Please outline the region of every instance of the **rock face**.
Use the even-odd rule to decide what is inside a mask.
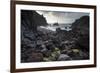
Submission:
[[[28,10],[21,10],[21,24],[25,27],[30,30],[35,31],[37,30],[37,26],[43,25],[43,26],[47,25],[46,19],[42,16],[44,15],[39,15],[36,11]]]
[[[72,30],[74,33],[72,34],[76,35],[75,34],[77,35],[73,38],[77,39],[76,42],[77,48],[84,49],[82,50],[87,50],[89,53],[89,16],[84,16],[74,22],[72,25]]]
[[[21,10],[21,61],[24,62],[28,62],[32,60],[33,59],[29,60],[29,57],[32,52],[32,50],[34,50],[36,46],[37,41],[36,43],[37,38],[36,40],[37,36],[37,32],[38,34],[37,29],[37,27],[43,25],[41,26],[45,26],[48,25],[45,18],[44,19],[43,15],[39,15],[36,11],[28,10]],[[39,56],[38,54],[34,54],[34,55]],[[36,58],[34,58],[34,62],[35,60]],[[39,59],[36,60],[37,62],[38,60]]]

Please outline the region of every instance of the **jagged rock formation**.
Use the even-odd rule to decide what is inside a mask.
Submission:
[[[72,30],[74,33],[75,34],[77,35],[73,38],[77,39],[77,43],[76,44],[78,47],[79,48],[83,50],[87,50],[89,53],[89,16],[85,16],[81,17],[81,18],[76,20],[72,25]]]
[[[21,24],[25,27],[30,30],[35,31],[37,30],[37,26],[42,26],[40,25],[44,26],[47,25],[46,19],[42,16],[44,15],[39,15],[36,11],[28,10],[21,10]]]
[[[48,25],[45,18],[44,19],[43,15],[39,15],[36,11],[28,10],[21,10],[21,61],[23,62],[36,61],[36,60],[31,59],[33,58],[30,59],[31,54],[32,52],[35,48],[36,47],[36,43],[37,39],[36,39],[38,35],[37,36],[38,31],[37,33],[37,27],[43,25],[41,26],[45,26]],[[40,59],[44,58],[41,56],[39,56],[43,58],[40,58],[36,58],[38,62],[38,59],[39,59],[40,62],[41,60]],[[34,53],[34,54],[38,56],[38,54]]]

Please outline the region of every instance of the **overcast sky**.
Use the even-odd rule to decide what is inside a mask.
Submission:
[[[82,13],[78,12],[62,12],[48,11],[35,11],[37,12],[45,17],[48,23],[57,23],[55,22],[62,23],[72,23],[77,19],[78,19],[83,16],[88,15],[89,17],[89,13],[84,13],[80,12]]]

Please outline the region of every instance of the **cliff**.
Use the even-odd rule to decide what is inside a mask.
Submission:
[[[74,33],[75,37],[73,38],[77,39],[77,42],[76,43],[79,47],[80,48],[84,50],[84,49],[88,51],[89,51],[89,16],[85,16],[81,17],[81,18],[76,20],[72,25],[72,30]]]

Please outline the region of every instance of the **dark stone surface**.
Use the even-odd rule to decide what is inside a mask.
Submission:
[[[37,26],[39,26],[44,25],[42,26],[48,25],[45,18],[44,19],[43,15],[38,14],[36,11],[32,10],[21,10],[21,24],[27,28],[28,29],[33,30],[31,31],[36,31],[37,30]]]
[[[32,53],[31,50],[32,48],[32,50],[36,49],[36,45],[40,43],[41,42],[36,40],[38,40],[38,37],[36,36],[42,35],[38,32],[37,34],[37,27],[43,25],[44,26],[48,25],[45,19],[42,15],[39,15],[36,11],[28,10],[21,10],[21,61],[23,62],[27,62],[28,59],[30,54]],[[31,53],[28,52],[29,50],[30,52]]]
[[[83,50],[87,50],[89,53],[89,16],[84,16],[74,22],[72,25],[72,32],[73,30],[74,34],[77,34],[76,37],[73,38],[78,39],[76,41],[76,45],[78,45],[78,49],[79,48]]]
[[[62,61],[71,60],[73,59],[69,58],[71,57],[66,54],[60,54],[60,57],[59,55],[58,61]]]
[[[28,62],[39,62],[43,61],[43,54],[41,53],[32,52],[28,59]]]

